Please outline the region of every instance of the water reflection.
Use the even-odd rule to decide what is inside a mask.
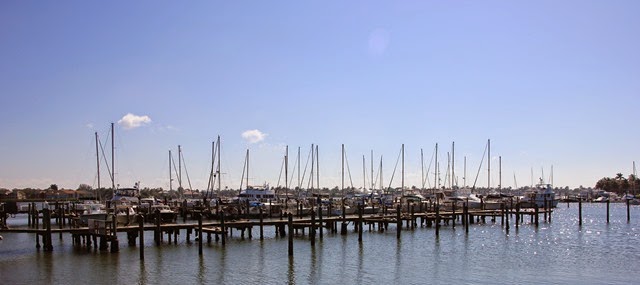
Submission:
[[[197,279],[198,280],[200,284],[206,284],[206,279],[205,281],[206,273],[206,267],[204,261],[203,255],[198,255],[199,259]]]
[[[296,284],[295,279],[295,267],[294,260],[293,256],[289,256],[288,263],[288,284],[292,284],[292,285]]]
[[[148,284],[148,273],[145,266],[144,260],[141,260],[140,263],[140,271],[138,284],[139,284],[143,285]]]

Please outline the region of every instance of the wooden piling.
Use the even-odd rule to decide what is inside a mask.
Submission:
[[[309,231],[310,239],[311,246],[315,246],[315,229],[316,225],[315,220],[315,212],[312,206],[312,209],[310,213],[311,217],[311,227]]]
[[[468,235],[469,229],[469,219],[468,206],[465,202],[465,204],[463,204],[463,217],[465,228],[465,233],[467,233]]]
[[[320,206],[322,205],[320,202],[318,209],[319,227],[319,237],[321,241],[323,238],[323,230],[324,226],[323,221],[322,207]]]
[[[630,199],[626,199],[626,203],[627,217],[627,221],[629,224],[630,220]]]
[[[225,211],[223,210],[221,211],[220,212],[220,223],[222,232],[221,237],[221,244],[224,246],[226,242],[226,236],[225,217]]]
[[[397,227],[397,239],[399,240],[401,237],[402,224],[401,213],[401,207],[398,203],[397,207],[396,216],[397,224],[396,229]]]
[[[506,218],[506,222],[505,229],[507,232],[507,234],[510,228],[509,221],[509,216],[507,213]],[[516,217],[516,222],[517,220],[517,215]],[[509,209],[506,210],[509,211]],[[518,207],[517,205],[516,207]]]
[[[199,248],[198,253],[201,257],[203,254],[203,247],[202,249],[203,243],[203,234],[202,217],[202,213],[198,213],[198,246]]]
[[[138,235],[140,239],[140,260],[144,260],[144,216],[142,215],[138,215],[138,229],[139,233]]]
[[[582,198],[580,198],[578,202],[579,222],[579,226],[582,226]]]
[[[51,216],[50,209],[43,209],[43,221],[46,232],[45,236],[43,238],[44,247],[44,251],[53,251],[52,241],[51,234]]]
[[[440,220],[440,209],[439,205],[436,205],[436,215],[435,230],[435,234],[437,238],[439,236]]]
[[[114,253],[119,251],[119,242],[117,236],[117,218],[114,210],[114,214],[112,216],[112,224],[113,224],[112,228],[113,230],[110,244],[111,246],[111,252]]]
[[[263,230],[263,225],[264,227],[263,220],[263,211],[262,207],[259,207],[259,230],[260,240],[262,240],[264,239]]]
[[[610,214],[610,202],[608,199],[606,202],[606,222],[609,223],[610,221],[609,212]]]
[[[452,228],[454,228],[455,230],[456,218],[456,203],[454,202],[452,206]]]
[[[537,204],[535,206],[535,226],[538,227],[539,225],[539,208]]]
[[[358,208],[358,242],[361,243],[362,243],[363,225],[363,215],[364,205],[359,205]]]
[[[288,215],[288,231],[289,235],[288,240],[288,256],[293,257],[293,216],[290,212]]]

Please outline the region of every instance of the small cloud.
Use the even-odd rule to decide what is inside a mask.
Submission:
[[[85,126],[90,129],[94,129],[94,125],[91,123],[87,123]]]
[[[371,32],[369,36],[368,47],[368,51],[370,55],[375,56],[379,56],[385,53],[389,45],[390,39],[390,34],[387,30],[383,29],[376,29]]]
[[[143,116],[139,116],[129,113],[128,113],[119,120],[118,123],[121,126],[125,129],[133,129],[150,123],[151,121],[150,117],[145,115]]]
[[[248,130],[242,133],[242,138],[246,140],[248,142],[252,144],[255,143],[262,141],[266,138],[267,134],[260,131],[256,129],[252,130]]]

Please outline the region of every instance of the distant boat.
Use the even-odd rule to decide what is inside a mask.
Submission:
[[[524,196],[520,201],[520,206],[526,208],[532,208],[536,206],[540,208],[545,207],[545,202],[550,208],[554,208],[558,205],[559,200],[555,198],[555,193],[552,189],[551,184],[543,183],[541,178],[540,181],[533,190],[527,191]]]

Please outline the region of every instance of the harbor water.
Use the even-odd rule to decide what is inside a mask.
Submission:
[[[154,245],[152,233],[145,234],[145,259],[140,261],[138,246],[127,246],[125,233],[120,234],[120,253],[109,253],[72,245],[71,236],[66,234],[61,241],[56,233],[53,237],[53,253],[35,249],[35,234],[1,233],[4,238],[0,243],[0,284],[373,284],[636,284],[640,277],[640,207],[631,205],[631,221],[627,223],[626,204],[611,204],[610,223],[606,224],[606,204],[583,204],[583,225],[578,224],[578,204],[559,204],[550,223],[541,221],[537,228],[525,217],[524,224],[516,228],[512,217],[509,231],[502,227],[499,217],[494,224],[487,218],[487,224],[471,224],[468,235],[461,224],[443,226],[437,238],[434,228],[418,227],[414,230],[403,229],[401,239],[397,241],[394,225],[384,232],[370,231],[366,225],[362,243],[358,243],[358,236],[350,224],[348,236],[324,232],[324,238],[311,247],[308,236],[296,235],[294,241],[294,257],[289,259],[287,237],[276,237],[274,227],[265,227],[265,240],[256,239],[258,229],[254,228],[253,239],[241,238],[236,230],[223,247],[220,242],[204,243],[203,256],[198,256],[198,242],[187,243],[184,231],[180,233],[177,244]],[[10,226],[26,225],[26,217],[18,216],[7,220]]]

